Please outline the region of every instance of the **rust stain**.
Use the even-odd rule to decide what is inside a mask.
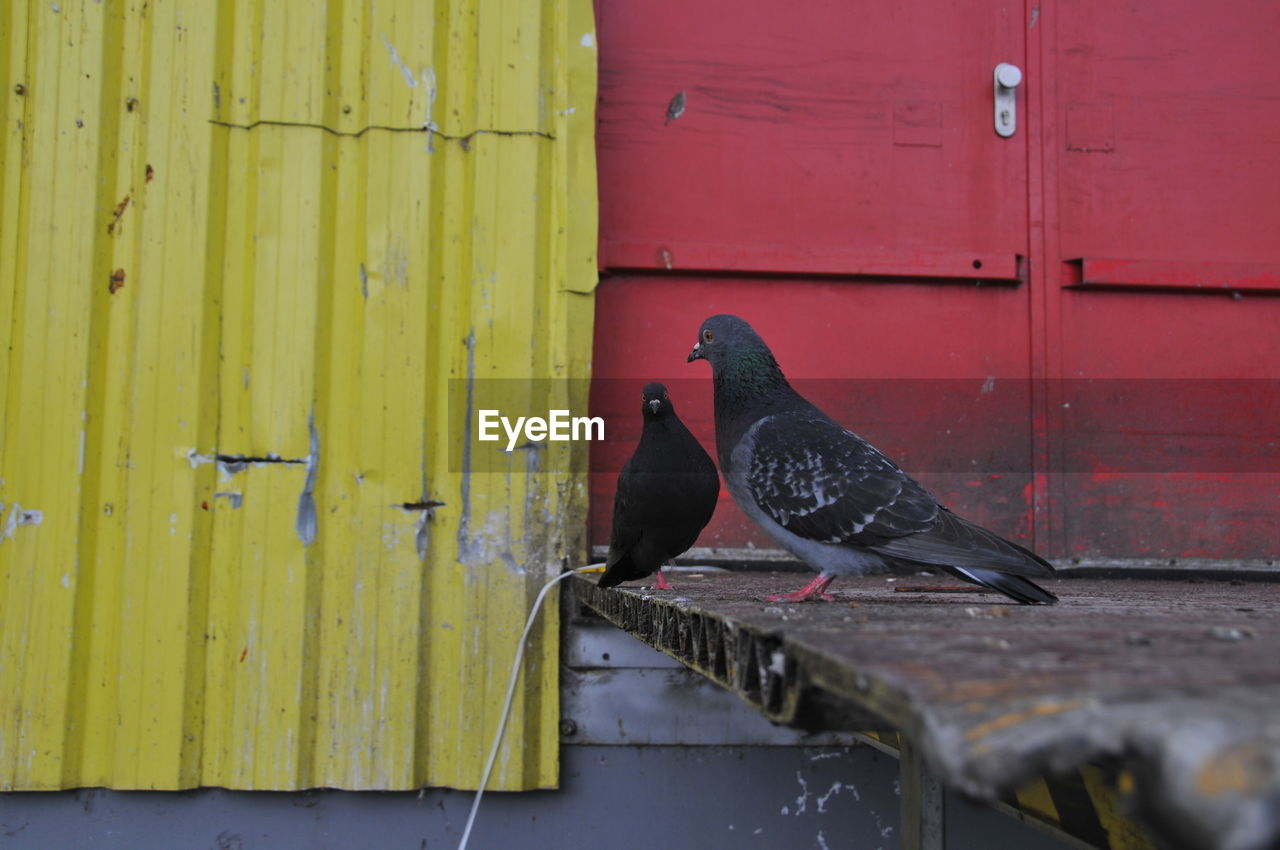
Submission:
[[[972,741],[985,737],[991,733],[1012,727],[1035,717],[1050,716],[1067,712],[1085,706],[1084,700],[1068,700],[1060,702],[1052,701],[1039,703],[1025,710],[1010,712],[996,717],[969,730],[964,734],[967,740]]]
[[[111,275],[109,283],[109,293],[114,294],[125,286],[124,282],[126,275],[122,268],[118,268]]]
[[[239,660],[241,664],[246,660],[248,651],[247,645],[243,650]]]
[[[107,231],[108,235],[113,235],[117,226],[121,220],[131,200],[131,195],[126,195],[120,203],[115,208],[112,221],[108,224]]]
[[[153,167],[149,164],[147,164],[145,170],[145,182],[150,183],[153,179],[155,173]]]

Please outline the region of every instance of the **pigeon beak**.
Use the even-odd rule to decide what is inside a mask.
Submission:
[[[698,359],[704,359],[704,356],[701,350],[701,344],[697,342],[688,356],[687,361],[690,363]]]
[[[648,405],[652,412],[655,416],[658,413],[662,403],[660,399],[653,399],[648,402]]]

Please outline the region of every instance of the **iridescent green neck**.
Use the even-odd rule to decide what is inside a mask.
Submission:
[[[721,364],[714,374],[714,399],[717,421],[723,423],[739,421],[743,412],[750,410],[760,411],[776,402],[795,395],[770,351],[766,348],[760,347],[736,351]]]
[[[786,382],[782,372],[771,352],[766,348],[761,347],[740,350],[728,358],[717,376],[749,388],[754,392],[760,392],[776,386],[785,386]]]

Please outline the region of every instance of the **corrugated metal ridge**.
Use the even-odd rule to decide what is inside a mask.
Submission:
[[[474,475],[450,460],[463,432],[449,406],[449,381],[505,376],[585,409],[595,277],[594,26],[589,2],[316,4],[238,0],[189,6],[162,1],[135,7],[84,2],[6,4],[0,12],[0,61],[13,83],[0,100],[0,387],[0,789],[233,787],[244,788],[474,786],[480,776],[526,606],[548,575],[581,556],[586,484],[573,472],[525,475],[521,452],[507,475]],[[557,614],[550,610],[537,631],[492,787],[513,790],[557,783]],[[564,471],[578,445],[546,453]]]

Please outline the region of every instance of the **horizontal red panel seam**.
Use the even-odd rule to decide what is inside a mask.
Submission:
[[[651,269],[674,271],[756,273],[778,275],[831,275],[846,276],[935,278],[1018,282],[1021,278],[1019,257],[1016,253],[926,251],[886,249],[811,250],[800,246],[756,244],[663,243],[604,240],[601,252],[602,267],[610,270]]]
[[[1066,261],[1079,267],[1079,284],[1087,287],[1108,286],[1243,290],[1280,290],[1280,265],[1259,263],[1201,262],[1137,260],[1082,257]]]

